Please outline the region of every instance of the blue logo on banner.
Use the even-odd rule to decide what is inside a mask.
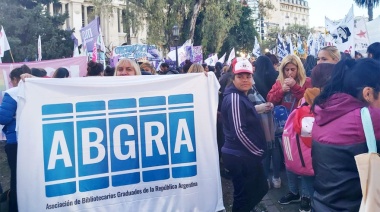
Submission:
[[[195,131],[194,124],[194,103],[192,94],[180,94],[182,95],[158,96],[138,98],[117,99],[105,101],[101,100],[88,102],[50,104],[42,106],[44,168],[46,197],[52,197],[107,188],[160,180],[191,177],[197,175]]]

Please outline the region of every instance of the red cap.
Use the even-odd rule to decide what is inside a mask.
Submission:
[[[245,59],[245,60],[240,61],[235,64],[233,71],[234,74],[245,73],[253,74],[253,69],[252,64],[249,62],[250,61]]]

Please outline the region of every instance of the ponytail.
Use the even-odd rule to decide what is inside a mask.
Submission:
[[[313,112],[316,105],[320,106],[326,102],[329,97],[336,93],[340,93],[344,92],[344,80],[346,75],[351,71],[351,67],[352,67],[356,64],[355,60],[351,59],[346,59],[348,60],[342,60],[338,62],[335,66],[330,79],[328,81],[326,85],[323,89],[321,93],[315,99],[311,109],[312,109]]]

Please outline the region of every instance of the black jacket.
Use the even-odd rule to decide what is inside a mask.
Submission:
[[[235,155],[251,157],[253,163],[260,163],[266,150],[266,142],[264,133],[262,127],[259,114],[257,113],[253,104],[243,92],[237,90],[235,86],[232,83],[225,91],[221,110],[223,118],[223,129],[225,137],[225,142],[221,152]]]

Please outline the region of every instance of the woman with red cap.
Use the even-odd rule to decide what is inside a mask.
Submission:
[[[225,142],[221,150],[224,166],[227,173],[232,179],[234,190],[234,199],[232,211],[247,212],[251,211],[258,204],[268,191],[268,186],[264,172],[262,162],[267,146],[263,129],[260,120],[259,113],[271,111],[273,105],[264,103],[256,106],[248,99],[248,91],[252,88],[253,82],[253,69],[251,64],[247,59],[236,63],[232,72],[232,83],[225,88],[221,111],[223,118],[223,129],[225,137]]]

